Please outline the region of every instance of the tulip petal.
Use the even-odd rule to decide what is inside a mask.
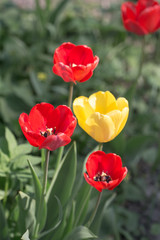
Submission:
[[[135,20],[136,18],[136,5],[134,3],[130,2],[124,2],[121,7],[122,15],[123,20],[126,21],[124,20],[130,19]]]
[[[56,63],[53,67],[53,72],[57,75],[61,77],[65,82],[74,82],[75,84],[74,76],[72,70],[69,66],[65,65],[61,62]]]
[[[101,167],[102,171],[103,171],[109,175],[111,176],[112,180],[114,180],[119,177],[114,177],[114,173],[117,169],[121,169],[122,167],[122,161],[120,156],[113,153],[108,153],[107,155],[106,153],[102,159],[100,159]]]
[[[121,157],[117,155],[112,153],[106,154],[102,151],[94,151],[88,158],[86,164],[86,168],[87,172],[83,174],[87,182],[101,192],[104,189],[112,190],[113,189],[123,180],[127,173],[127,169],[126,167],[122,167],[122,162]],[[102,180],[101,179],[102,174],[106,174],[111,177],[111,180],[107,182]],[[99,174],[99,179],[95,180],[94,178],[96,175],[96,178]]]
[[[71,51],[75,46],[75,45],[69,42],[68,43],[64,43],[55,50],[54,57],[54,64],[59,63],[57,62],[61,62],[67,65],[69,65],[68,58],[69,55]]]
[[[102,165],[101,164],[101,163],[103,160],[106,165],[105,157],[106,159],[106,154],[102,151],[96,151],[91,154],[90,155],[88,158],[87,162],[86,163],[86,169],[88,174],[90,178],[93,178],[99,171],[102,172],[104,170]]]
[[[46,138],[45,139],[39,147],[39,149],[40,149],[44,148],[49,150],[52,151],[53,151],[62,146],[64,146],[70,143],[71,139],[66,134],[62,133],[58,133],[57,135],[51,135]]]
[[[137,20],[139,21],[139,25],[140,24],[146,29],[148,33],[151,33],[155,31],[159,28],[160,28],[160,6],[157,5],[153,7],[149,7],[144,10],[139,16]]]
[[[108,115],[112,120],[114,122],[115,128],[115,135],[112,137],[114,138],[121,132],[125,125],[128,117],[129,110],[128,108],[124,108],[122,111],[116,110],[113,111],[108,113]]]
[[[88,117],[93,113],[94,113],[94,111],[90,105],[88,101],[88,98],[83,96],[76,98],[73,103],[73,110],[79,122],[80,119],[85,122]]]
[[[108,91],[104,92],[100,91],[98,92],[97,92],[93,94],[89,97],[89,102],[92,107],[96,113],[97,112],[98,112],[102,114],[106,114],[114,109],[117,109],[117,105],[115,97]]]
[[[86,65],[88,66],[78,65],[76,66],[71,68],[74,76],[75,81],[82,81],[80,80],[84,81],[83,80],[88,74],[90,75],[92,67],[92,65],[90,64]]]
[[[45,139],[45,137],[41,136],[42,135],[32,132],[28,131],[24,131],[22,128],[22,131],[24,135],[28,141],[32,146],[37,147],[41,145]]]
[[[70,64],[82,65],[86,65],[90,63],[93,63],[94,62],[94,58],[92,49],[85,45],[80,45],[78,46],[74,46],[76,47],[72,48],[71,52],[70,52],[68,60]]]
[[[123,167],[121,171],[118,173],[117,171],[117,175],[118,179],[117,184],[116,182],[109,188],[107,189],[112,190],[119,185],[126,176],[128,171],[129,170],[125,167]]]
[[[56,131],[59,132],[63,132],[63,133],[68,135],[70,137],[73,133],[76,126],[77,121],[75,117],[74,117],[72,112],[70,108],[64,105],[62,105],[58,106],[55,110],[57,110],[58,113],[59,111],[59,117],[57,125],[57,127]],[[55,117],[56,119],[56,114]]]
[[[143,35],[148,34],[148,31],[141,25],[137,22],[133,20],[127,19],[129,20],[124,21],[124,25],[127,30],[134,33],[138,35]]]
[[[41,132],[39,131],[45,131],[46,129],[46,120],[43,115],[44,114],[40,112],[38,108],[40,107],[39,104],[36,104],[31,110],[29,114],[29,116],[28,120],[30,124],[32,131],[38,134]],[[45,103],[44,102],[45,108],[49,109],[48,108],[49,105],[48,105]],[[43,106],[43,103],[42,104]]]
[[[121,122],[118,130],[117,131],[117,135],[122,131],[127,121],[129,113],[129,108],[124,108],[121,113],[122,113],[121,118]]]
[[[117,102],[118,110],[122,111],[124,109],[122,108],[128,107],[128,102],[125,98],[121,97],[117,99]]]
[[[88,80],[92,77],[93,73],[93,71],[90,71],[85,77],[78,81],[80,82],[84,82]]]
[[[89,184],[95,188],[100,192],[102,192],[103,188],[101,185],[102,185],[101,182],[96,182],[90,178],[89,177],[85,172],[84,174],[85,180],[86,180],[88,184]]]
[[[89,135],[97,141],[100,142],[107,142],[111,140],[115,133],[115,126],[112,120],[109,116],[100,114],[101,113],[96,112],[92,114],[87,119],[83,128]],[[82,127],[81,124],[80,126]],[[79,123],[80,125],[80,122]]]

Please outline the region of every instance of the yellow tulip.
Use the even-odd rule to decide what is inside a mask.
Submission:
[[[88,98],[83,96],[76,98],[73,103],[73,110],[78,120],[79,126],[85,131],[94,139],[98,142],[102,143],[107,142],[112,140],[121,132],[125,125],[128,117],[129,111],[128,101],[124,98],[121,97],[116,100],[114,96],[108,91],[104,92],[100,91],[93,94]]]

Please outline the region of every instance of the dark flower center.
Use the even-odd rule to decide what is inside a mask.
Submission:
[[[94,181],[100,181],[109,183],[112,179],[111,179],[110,175],[107,175],[107,173],[103,172],[100,174],[101,173],[96,174],[93,178]]]
[[[57,134],[56,133],[56,127],[53,128],[55,129],[51,128],[47,128],[46,126],[46,131],[42,132],[41,130],[40,133],[40,134],[46,138],[51,135]]]

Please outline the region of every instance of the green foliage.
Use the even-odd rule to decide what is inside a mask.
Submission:
[[[141,48],[141,37],[126,32],[122,25],[120,18],[120,5],[118,1],[109,6],[110,1],[105,5],[104,1],[88,1],[84,2],[77,0],[73,2],[67,0],[55,1],[53,6],[51,0],[47,0],[45,9],[40,8],[39,1],[36,1],[36,9],[20,9],[10,1],[2,0],[0,6],[0,111],[0,239],[5,240],[32,239],[35,221],[40,203],[42,171],[44,162],[44,158],[24,140],[18,122],[19,115],[23,112],[29,113],[30,109],[38,102],[46,101],[56,106],[60,104],[67,104],[69,86],[63,80],[52,73],[53,57],[54,50],[63,42],[68,41],[78,44],[86,44],[92,48],[95,55],[100,56],[100,62],[91,79],[81,84],[74,85],[74,98],[80,95],[87,96],[98,90],[109,90],[114,93],[116,97],[124,96],[129,100],[130,110],[130,116],[124,131],[115,139],[109,143],[104,144],[104,152],[114,152],[122,156],[123,164],[128,167],[128,178],[115,190],[117,195],[111,205],[106,206],[112,198],[112,194],[106,192],[96,217],[98,223],[93,222],[92,227],[93,233],[83,225],[87,222],[89,214],[93,210],[95,201],[95,194],[87,183],[82,181],[82,174],[85,170],[85,159],[88,153],[96,149],[96,144],[78,125],[72,139],[77,141],[78,150],[78,165],[76,161],[76,147],[74,143],[67,152],[61,150],[56,166],[54,153],[51,161],[46,201],[43,198],[44,210],[47,204],[47,216],[41,217],[40,239],[51,240],[87,239],[96,238],[95,233],[100,236],[99,239],[116,240],[124,239],[128,240],[139,239],[149,240],[159,236],[159,202],[160,142],[159,137],[160,107],[160,71],[159,67],[160,57],[159,31],[146,37],[145,58],[141,76],[136,87],[135,80],[137,73]],[[38,77],[41,72],[47,77],[43,80]],[[31,163],[29,168],[27,160]],[[102,227],[98,228],[101,222]]]
[[[17,198],[18,202],[19,211],[18,222],[18,227],[20,232],[23,233],[28,229],[32,236],[36,221],[35,216],[35,200],[31,198],[26,194],[22,192],[19,192],[19,194]]]

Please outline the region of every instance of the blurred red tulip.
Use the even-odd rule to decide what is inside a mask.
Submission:
[[[121,7],[122,17],[123,23],[125,28],[129,31],[134,33],[138,35],[144,35],[155,32],[156,31],[160,28],[160,5],[157,1],[151,0],[140,0],[136,3],[130,2],[124,2]]]
[[[98,65],[99,59],[97,56],[93,56],[93,54],[92,49],[85,45],[79,45],[77,46],[69,42],[68,43],[64,43],[59,47],[55,50],[53,62],[54,62],[53,71],[56,75],[58,75],[66,82],[73,82],[75,83],[76,81],[81,82],[87,81],[92,76],[93,72],[93,71],[96,67]]]
[[[29,115],[25,114],[27,113],[22,113],[19,118],[19,123],[21,127],[22,131],[26,138],[32,146],[39,147],[39,150],[40,149],[44,148],[49,150],[52,151],[62,146],[69,144],[71,140],[70,137],[73,133],[76,126],[77,121],[69,107],[68,107],[64,105],[60,105],[56,108],[52,105],[48,103],[44,103],[37,104],[32,108]]]
[[[87,172],[83,174],[87,182],[101,192],[104,189],[112,190],[117,186],[120,184],[120,183],[125,177],[128,171],[126,167],[122,167],[122,162],[120,156],[116,155],[117,154],[111,153],[107,154],[102,151],[94,151],[89,157],[86,163],[86,168]]]

